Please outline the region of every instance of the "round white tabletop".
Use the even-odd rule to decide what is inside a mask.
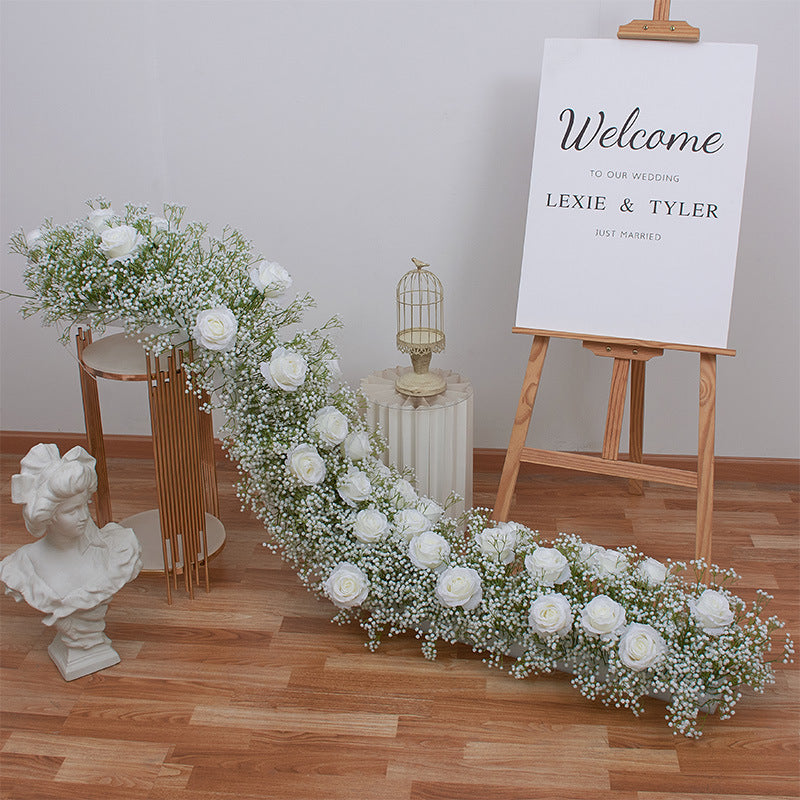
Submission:
[[[95,376],[113,380],[132,381],[143,381],[147,379],[146,350],[136,337],[121,332],[97,339],[83,349],[81,361],[90,373]],[[162,369],[167,369],[167,358],[165,354],[158,359]]]

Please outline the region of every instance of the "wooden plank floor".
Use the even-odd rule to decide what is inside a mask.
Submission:
[[[649,700],[642,719],[584,700],[561,675],[518,681],[487,668],[467,647],[443,648],[438,662],[424,661],[412,636],[389,641],[376,655],[366,650],[358,630],[330,625],[331,607],[305,592],[290,569],[263,547],[264,530],[240,509],[231,487],[235,472],[227,465],[220,468],[221,513],[230,538],[211,568],[212,591],[191,601],[179,592],[173,607],[167,606],[161,577],[141,577],[118,593],[107,614],[107,630],[122,658],[120,665],[66,684],[45,652],[54,632],[40,624],[41,615],[7,597],[0,598],[2,620],[0,766],[2,798],[48,800],[224,800],[374,800],[524,800],[538,798],[573,800],[746,800],[798,797],[798,665],[778,668],[776,685],[763,696],[745,696],[732,720],[710,719],[699,742],[672,736],[663,719],[663,704]],[[649,485],[643,498],[627,495],[623,481],[571,473],[522,474],[511,516],[549,533],[570,530],[605,546],[635,544],[658,559],[692,557],[695,500],[689,490]],[[776,595],[773,607],[800,641],[798,602],[798,486],[718,483],[714,535],[714,560],[741,572],[740,593],[749,598],[758,585]],[[151,462],[114,459],[109,467],[116,518],[148,508],[154,498]],[[18,507],[9,504],[10,475],[18,470],[18,456],[1,456],[2,557],[29,541]],[[475,505],[492,506],[499,475],[475,474]]]

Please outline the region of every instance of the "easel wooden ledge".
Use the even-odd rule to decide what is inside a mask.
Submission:
[[[520,467],[523,462],[628,478],[631,493],[642,494],[642,480],[695,488],[697,492],[697,508],[695,557],[711,562],[714,470],[714,451],[717,355],[735,356],[735,350],[620,338],[598,337],[593,335],[514,327],[513,332],[534,336],[492,517],[497,521],[507,521]],[[600,457],[525,447],[528,430],[549,342],[551,337],[582,340],[584,346],[597,356],[614,358],[602,452]],[[643,440],[645,365],[648,360],[662,355],[665,349],[700,353],[698,447],[697,471],[673,469],[643,464]],[[636,20],[619,28],[618,38],[697,42],[701,32],[684,21],[669,21],[670,0],[654,0],[653,20]],[[619,460],[619,448],[629,374],[630,378],[630,424],[628,460]]]

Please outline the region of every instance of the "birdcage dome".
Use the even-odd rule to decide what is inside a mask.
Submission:
[[[397,346],[400,351],[410,354],[423,354],[443,351],[445,347],[445,335],[443,327],[443,286],[434,273],[425,268],[430,265],[416,259],[411,259],[416,267],[402,276],[397,287]]]

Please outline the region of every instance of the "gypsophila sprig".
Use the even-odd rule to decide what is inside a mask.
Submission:
[[[364,425],[363,399],[341,384],[338,356],[329,336],[337,318],[310,332],[302,328],[303,313],[314,304],[310,295],[289,297],[292,277],[284,267],[254,252],[251,242],[231,227],[214,237],[203,222],[184,222],[185,208],[167,204],[158,215],[137,204],[118,210],[102,197],[89,203],[85,218],[62,226],[46,219],[37,229],[13,235],[10,249],[27,260],[23,278],[30,294],[21,310],[27,316],[39,313],[44,324],[61,326],[65,341],[76,322],[101,330],[114,321],[155,352],[192,342],[188,389],[208,398],[205,409],[223,411],[222,442],[239,469],[238,498],[266,525],[276,549],[310,590],[328,598],[337,609],[334,621],[359,623],[367,635],[367,646],[375,650],[383,638],[413,630],[426,657],[435,658],[437,642],[470,642],[490,666],[506,668],[516,679],[560,669],[573,673],[572,684],[587,697],[640,714],[646,694],[666,699],[666,721],[675,733],[698,737],[703,713],[731,716],[745,686],[760,692],[774,680],[769,654],[773,633],[783,625],[777,618],[762,616],[770,596],[760,591],[750,606],[729,591],[736,573],[699,562],[663,564],[630,548],[606,549],[566,533],[543,543],[537,532],[519,524],[490,522],[487,509],[470,509],[455,520],[444,511],[455,499],[440,504],[417,493],[407,475],[381,462],[382,439]],[[786,636],[782,659],[791,662],[793,642]]]

